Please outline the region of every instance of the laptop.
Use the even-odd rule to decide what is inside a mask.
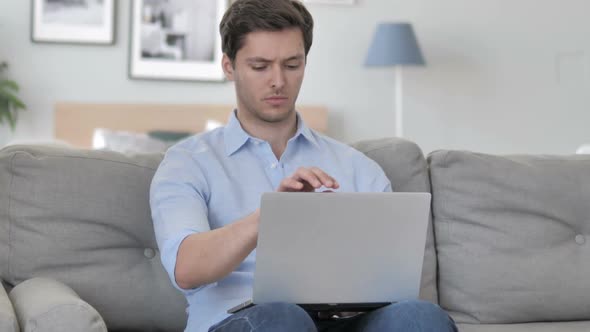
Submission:
[[[273,193],[263,193],[261,200],[261,210],[252,299],[227,311],[233,313],[256,304],[278,302],[295,303],[309,311],[369,311],[398,301],[418,299],[430,208],[431,193]]]

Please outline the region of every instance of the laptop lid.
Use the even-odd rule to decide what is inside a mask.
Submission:
[[[399,193],[264,193],[261,200],[261,211],[254,282],[253,299],[254,304],[277,302],[285,302],[316,307],[321,304],[353,307],[357,304],[387,303],[418,298],[429,216],[431,195],[427,193]]]

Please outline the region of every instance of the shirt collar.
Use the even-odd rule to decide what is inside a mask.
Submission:
[[[224,128],[224,136],[226,152],[227,157],[231,155],[241,148],[249,139],[254,140],[258,140],[245,132],[236,116],[236,109],[230,113],[230,118],[227,124]],[[318,148],[319,145],[317,140],[309,127],[306,126],[299,113],[296,113],[297,119],[297,131],[291,140],[297,139],[300,135],[301,136]]]
[[[319,144],[311,129],[305,124],[301,117],[299,113],[297,113],[297,120],[298,128],[296,134],[294,135],[294,139],[301,135],[302,136],[314,146],[319,148]]]
[[[250,137],[243,129],[236,115],[236,110],[232,110],[229,120],[227,124],[224,128],[224,138],[226,151],[226,155],[229,156],[236,152],[239,149],[247,142]]]

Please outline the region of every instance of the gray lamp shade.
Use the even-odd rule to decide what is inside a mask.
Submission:
[[[410,23],[380,23],[377,28],[365,62],[365,66],[384,66],[407,65],[426,65],[421,52],[412,27]]]

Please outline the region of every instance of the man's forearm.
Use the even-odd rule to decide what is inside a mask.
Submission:
[[[232,272],[252,251],[256,247],[258,230],[259,209],[255,212],[231,224],[215,230],[191,235],[184,239],[179,248],[175,268],[175,278],[178,285],[184,289],[189,289],[217,281]]]

